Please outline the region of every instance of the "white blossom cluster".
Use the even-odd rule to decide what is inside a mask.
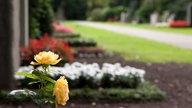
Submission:
[[[103,65],[100,69],[99,65],[96,63],[89,64],[83,63],[75,62],[71,64],[66,64],[62,67],[50,66],[49,71],[50,69],[49,75],[53,77],[60,75],[63,75],[71,79],[71,80],[78,79],[81,75],[86,76],[94,77],[94,78],[98,79],[98,80],[102,78],[105,73],[111,74],[112,76],[112,80],[116,75],[120,75],[127,76],[132,75],[136,76],[142,80],[140,81],[144,81],[145,70],[139,69],[132,67],[128,66],[122,67],[120,63],[113,64],[105,63]],[[25,67],[20,67],[18,71],[27,72],[32,72],[33,68],[32,66],[23,66]],[[15,78],[18,79],[23,79],[24,77],[16,75],[15,74]],[[42,67],[38,67],[38,69],[42,70]]]

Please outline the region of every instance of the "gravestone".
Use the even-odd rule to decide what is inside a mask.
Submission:
[[[169,12],[168,11],[164,11],[162,17],[162,22],[165,23],[166,23],[169,16]]]
[[[1,17],[0,24],[0,90],[5,89],[10,89],[14,87],[13,72],[14,72],[18,69],[19,63],[19,37],[20,35],[19,16],[20,18],[19,9],[20,4],[19,0],[0,0],[0,19]]]
[[[167,22],[170,23],[174,21],[175,19],[175,14],[172,14],[167,18]]]
[[[124,22],[122,23],[127,22],[128,14],[124,12],[121,12],[120,17],[120,22]]]
[[[56,14],[56,19],[60,21],[60,20],[64,20],[64,10],[62,4],[58,7]]]
[[[150,17],[150,24],[152,25],[156,25],[154,24],[158,23],[159,14],[156,12],[155,12],[151,14]]]
[[[187,21],[191,27],[192,25],[192,3],[190,3],[187,8]]]

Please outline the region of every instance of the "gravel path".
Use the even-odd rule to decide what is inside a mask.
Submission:
[[[158,31],[148,30],[136,28],[132,28],[123,26],[119,26],[99,23],[94,22],[78,21],[77,22],[77,23],[83,25],[92,27],[97,28],[106,29],[104,30],[112,31],[117,33],[124,34],[132,36],[140,37],[145,38],[151,40],[152,40],[169,44],[182,48],[188,49],[192,49],[192,35],[187,35],[175,33],[170,33]]]

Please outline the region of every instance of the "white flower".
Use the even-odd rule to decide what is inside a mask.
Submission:
[[[118,75],[128,76],[133,75],[138,77],[142,80],[140,81],[144,81],[145,70],[139,69],[132,67],[128,66],[122,67],[120,63],[113,64],[107,63],[103,63],[103,67],[102,65],[101,69],[97,63],[88,64],[84,63],[75,62],[71,64],[66,63],[63,67],[60,67],[50,66],[50,69],[48,70],[55,70],[55,72],[52,72],[48,73],[49,75],[53,77],[61,75],[63,75],[72,80],[78,79],[82,74],[86,77],[92,77],[96,79],[96,80],[100,80],[106,72],[107,73],[112,75],[112,77],[111,79],[114,79],[115,76]],[[24,67],[20,67],[18,71],[26,71],[30,72],[33,68],[32,66],[26,66]],[[25,78],[17,75],[16,75],[15,78],[18,79],[22,79]],[[42,67],[38,67],[38,69],[42,70]]]

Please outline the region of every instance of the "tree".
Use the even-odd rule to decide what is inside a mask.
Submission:
[[[47,34],[52,35],[53,31],[53,29],[52,25],[51,25],[54,19],[54,16],[53,11],[50,4],[49,0],[29,0],[29,30],[30,38],[39,38],[45,34],[45,33],[49,33]]]

